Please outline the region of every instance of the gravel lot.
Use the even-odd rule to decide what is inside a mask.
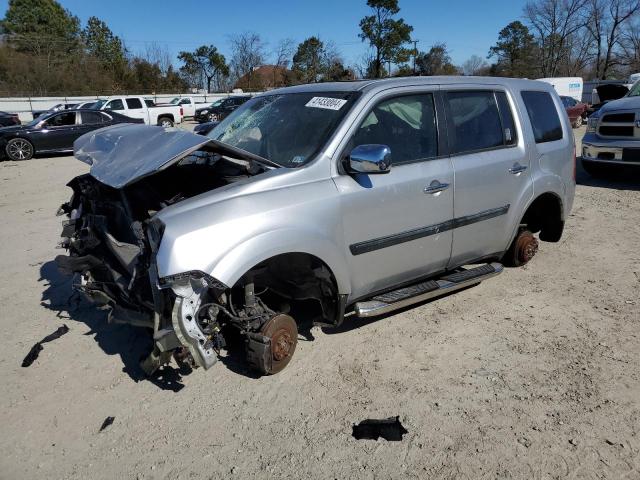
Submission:
[[[86,170],[85,165],[68,156],[0,164],[1,263],[0,294],[4,353],[1,358],[0,477],[9,479],[108,478],[455,478],[459,479],[560,478],[640,478],[640,178],[597,181],[580,171],[574,208],[560,244],[544,244],[531,264],[454,295],[375,321],[351,321],[339,332],[313,329],[314,341],[300,341],[293,362],[277,376],[255,378],[234,358],[223,359],[208,372],[197,370],[183,377],[173,368],[153,382],[141,378],[136,363],[145,346],[143,332],[131,327],[105,324],[104,314],[71,297],[70,279],[60,275],[54,265],[61,220],[54,215],[58,205],[69,198],[65,182]],[[351,425],[367,418],[383,418],[398,415],[408,432],[400,442],[352,439]],[[39,358],[29,369],[19,366],[32,345],[64,324],[71,330],[59,339],[45,344]],[[100,433],[100,427],[107,416],[115,417],[113,424]]]

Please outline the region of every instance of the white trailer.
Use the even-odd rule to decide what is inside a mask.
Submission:
[[[556,77],[554,78],[545,78],[537,79],[538,81],[542,81],[553,85],[559,96],[566,96],[574,98],[578,102],[582,102],[583,84],[583,79],[580,77]]]

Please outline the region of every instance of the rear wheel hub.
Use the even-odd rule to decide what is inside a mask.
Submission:
[[[534,256],[537,252],[538,248],[538,242],[531,232],[527,231],[523,231],[519,236],[516,243],[516,253],[518,257],[520,264],[524,264],[530,261]]]

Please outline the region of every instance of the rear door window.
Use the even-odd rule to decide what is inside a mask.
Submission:
[[[380,144],[388,146],[391,151],[391,157],[394,164],[398,164],[436,157],[438,153],[438,144],[435,109],[433,95],[428,93],[413,95],[408,95],[385,100],[375,106],[365,119],[356,132],[350,143],[350,148],[367,144]]]
[[[127,107],[130,109],[141,109],[142,107],[142,102],[137,98],[128,98],[126,99]]]
[[[561,122],[554,102],[551,96],[548,92],[538,91],[523,91],[521,94],[531,122],[536,143],[542,143],[559,140],[563,138],[563,134]]]
[[[504,145],[505,141],[500,114],[494,93],[490,91],[452,91],[445,94],[448,102],[453,130],[452,152],[457,154],[500,147]]]
[[[46,126],[51,127],[58,127],[76,125],[76,112],[67,112],[65,113],[58,114],[54,116],[47,120]]]

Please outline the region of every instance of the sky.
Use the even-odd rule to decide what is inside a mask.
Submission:
[[[366,50],[366,46],[359,38],[359,20],[370,12],[364,0],[224,0],[220,1],[212,0],[58,0],[64,7],[80,18],[83,25],[90,16],[96,16],[105,21],[114,33],[123,39],[128,49],[134,53],[143,52],[146,44],[154,42],[165,45],[174,58],[180,50],[192,50],[203,44],[213,44],[229,59],[229,36],[249,30],[258,33],[268,44],[269,53],[282,38],[292,38],[296,44],[313,35],[334,42],[347,65],[356,63]],[[459,65],[474,54],[486,58],[490,46],[495,44],[499,31],[510,22],[521,18],[524,0],[399,0],[400,12],[398,16],[414,27],[412,38],[419,40],[418,50],[428,50],[434,43],[445,42],[449,49],[453,62]],[[9,0],[0,0],[0,14],[4,16]]]

